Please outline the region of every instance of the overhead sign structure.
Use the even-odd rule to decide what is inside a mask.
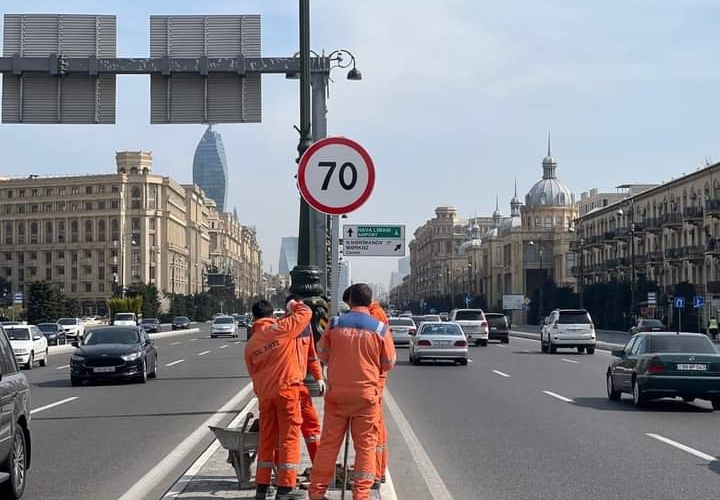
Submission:
[[[343,254],[346,256],[374,256],[405,257],[405,225],[343,225]]]
[[[503,308],[505,310],[523,310],[526,305],[526,297],[522,294],[503,294],[502,298]]]
[[[360,144],[350,139],[342,137],[329,137],[313,143],[301,157],[297,175],[298,187],[302,196],[311,207],[320,212],[331,215],[342,215],[347,214],[359,208],[369,199],[375,185],[375,169],[370,155]]]

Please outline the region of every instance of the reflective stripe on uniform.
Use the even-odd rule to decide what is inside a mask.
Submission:
[[[353,471],[352,475],[353,477],[354,478],[359,479],[374,480],[375,478],[375,474],[361,471]]]
[[[314,357],[308,357],[308,361],[318,361],[319,359],[320,358]]]
[[[272,468],[274,467],[274,463],[271,461],[258,461],[257,464],[257,468]]]
[[[384,452],[385,448],[385,446],[383,445],[378,445],[376,448],[376,452],[380,453]]]
[[[305,438],[305,442],[308,443],[310,443],[315,442],[320,440],[320,435],[313,435]]]
[[[320,353],[328,352],[330,351],[326,348],[322,347],[317,347],[317,352]]]
[[[385,333],[384,328],[385,330],[385,324],[382,322],[378,321],[378,324],[375,330],[375,331],[379,336],[383,337]]]
[[[287,470],[296,469],[299,465],[300,464],[290,463],[282,463],[278,464],[278,469]]]

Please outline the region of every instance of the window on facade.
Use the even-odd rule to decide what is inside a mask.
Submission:
[[[39,196],[39,189],[35,188],[34,187],[31,191],[31,195],[32,197],[36,197]]]
[[[136,217],[133,217],[131,220],[131,225],[132,231],[139,231],[140,229],[140,218]]]
[[[98,221],[98,241],[103,243],[106,239],[106,224],[105,220],[102,219]]]
[[[149,190],[148,204],[148,208],[152,210],[158,209],[157,208],[157,194],[158,190],[157,186],[151,186]]]
[[[92,267],[90,266],[85,265],[84,267],[83,265],[83,274],[84,276],[88,276],[92,274]]]
[[[114,193],[118,193],[119,191],[119,187],[116,185],[112,185],[111,188],[111,192]]]
[[[39,233],[39,225],[37,221],[32,221],[30,224],[30,243],[32,244],[36,244],[38,243]]]
[[[13,197],[13,190],[8,190],[7,193],[7,197],[8,199],[12,199]]]
[[[33,213],[37,213],[39,210],[39,205],[37,204],[31,204],[30,207],[30,212]]]
[[[53,204],[51,203],[45,203],[44,206],[44,212],[48,213],[53,211]]]
[[[61,196],[65,196],[66,192],[66,189],[64,187],[60,187],[58,190],[58,195]]]
[[[92,221],[87,219],[84,223],[84,228],[85,242],[92,242],[93,240],[93,228]]]
[[[149,230],[155,230],[156,228],[156,222],[155,218],[150,218],[149,221]]]
[[[104,201],[98,201],[98,210],[105,210],[106,208],[106,202]]]
[[[25,205],[23,204],[18,204],[17,207],[17,213],[25,213]]]
[[[111,200],[110,205],[111,209],[118,209],[119,205],[118,200]]]
[[[116,249],[111,249],[111,258],[115,260],[118,256],[118,250]]]
[[[19,220],[17,229],[18,235],[18,244],[25,244],[25,223],[24,221],[20,221]]]
[[[91,186],[86,186],[85,191],[88,195],[93,193],[93,187]]]
[[[79,210],[79,204],[76,202],[71,202],[70,205],[70,210],[71,212],[75,212]]]
[[[18,192],[18,197],[20,198],[24,198],[26,193],[25,189],[19,189]]]
[[[4,206],[3,204],[3,212],[6,214],[11,214],[13,210],[13,205],[9,204],[5,204]]]
[[[78,195],[79,193],[79,187],[72,187],[71,190],[71,195]]]
[[[45,189],[45,196],[52,196],[53,194],[53,189],[52,187],[48,187],[46,188]]]
[[[58,259],[63,260],[64,260],[65,256],[65,251],[57,251],[56,255]]]
[[[45,251],[45,264],[51,264],[52,262],[52,253],[51,251],[47,251],[46,253]]]
[[[4,232],[4,240],[5,244],[13,244],[13,223],[11,222],[7,222],[5,223]]]
[[[33,277],[37,275],[37,268],[35,267],[29,267],[29,270],[30,276],[34,276]]]
[[[87,281],[84,285],[85,288],[85,292],[88,293],[92,292],[92,283],[88,282]]]
[[[100,263],[104,263],[105,261],[105,252],[104,250],[101,250],[97,251],[97,261]]]
[[[113,218],[112,220],[111,218],[111,240],[114,241],[118,241],[119,239],[119,224],[117,219]]]
[[[93,207],[93,206],[92,202],[86,202],[85,205],[85,210],[88,211],[92,211]]]
[[[77,283],[71,283],[71,292],[76,293],[77,291]]]
[[[44,241],[47,245],[47,243],[52,243],[53,241],[53,225],[51,221],[46,221],[45,223],[44,234]]]
[[[76,280],[78,279],[78,271],[77,267],[73,267],[72,269],[71,267],[71,279]]]
[[[139,279],[141,275],[140,274],[140,267],[138,266],[132,266],[131,269],[131,274],[133,279]]]
[[[59,276],[64,276],[65,272],[64,266],[57,266],[56,269],[56,274]]]
[[[13,268],[8,267],[4,268],[4,275],[7,277],[11,277],[12,275],[12,269]]]
[[[70,223],[70,241],[73,243],[77,243],[79,240],[79,224],[77,220],[71,220]]]
[[[47,281],[51,281],[52,279],[52,269],[48,267],[48,268],[45,269],[45,280]]]
[[[24,281],[25,273],[24,269],[19,269],[18,272],[18,280],[19,282],[23,282]]]
[[[132,252],[132,263],[135,264],[139,264],[140,262],[140,251],[134,250]]]
[[[102,279],[101,280],[105,278],[105,268],[104,266],[100,266],[98,269],[98,279]]]
[[[78,252],[76,251],[71,251],[71,261],[74,265],[75,264],[78,262]]]
[[[66,209],[66,203],[64,202],[58,202],[57,205],[57,211],[62,212],[64,212]]]
[[[18,252],[18,263],[22,265],[25,263],[25,258],[24,252]]]
[[[5,260],[10,261],[12,260],[12,252],[5,252],[4,254]]]
[[[64,220],[60,220],[59,222],[58,220],[58,242],[60,243],[64,243],[65,241],[65,222]]]

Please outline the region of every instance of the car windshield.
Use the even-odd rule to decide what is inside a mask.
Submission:
[[[180,316],[181,317],[175,317],[174,322],[184,322],[189,320],[187,319],[189,318]]]
[[[463,311],[461,310],[456,312],[454,320],[459,321],[482,321],[484,318],[482,312],[478,311]]]
[[[234,323],[234,319],[231,317],[218,317],[213,321],[217,324],[230,324]]]
[[[641,325],[647,327],[662,327],[663,325],[661,321],[659,320],[641,320]]]
[[[707,337],[699,336],[676,335],[651,336],[649,341],[648,352],[653,353],[659,353],[663,352],[674,353],[701,353],[716,354],[717,351],[712,343]]]
[[[410,319],[404,318],[390,318],[389,321],[390,326],[398,326],[413,327],[415,326],[414,322]]]
[[[421,335],[440,335],[457,336],[461,336],[462,332],[458,326],[453,324],[434,324],[425,324],[421,331]]]
[[[78,322],[74,319],[70,318],[62,318],[58,320],[58,324],[63,325],[74,325]]]
[[[135,344],[139,342],[139,336],[137,330],[128,328],[111,328],[107,329],[95,329],[86,334],[83,345],[114,344]]]
[[[43,323],[45,324],[41,324],[37,325],[39,329],[43,332],[56,332],[57,330],[57,325],[53,323]]]
[[[143,324],[147,324],[156,323],[159,321],[156,319],[143,319],[141,323]]]
[[[134,314],[130,313],[119,313],[121,314],[116,314],[115,319],[117,321],[132,321],[136,318],[134,318]]]
[[[558,323],[561,324],[591,324],[592,322],[588,312],[583,311],[560,311]]]
[[[7,335],[10,340],[30,340],[30,332],[28,328],[10,328],[6,329]]]
[[[507,326],[507,319],[504,315],[500,315],[486,314],[486,318],[489,323],[490,324],[494,326]]]

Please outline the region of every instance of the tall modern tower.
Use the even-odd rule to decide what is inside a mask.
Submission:
[[[193,183],[199,186],[209,197],[215,201],[219,212],[224,212],[227,205],[228,168],[222,138],[220,133],[212,129],[210,124],[202,137],[195,151],[193,166]]]
[[[298,237],[282,237],[281,242],[278,273],[282,275],[289,275],[291,270],[297,265],[298,247]]]

